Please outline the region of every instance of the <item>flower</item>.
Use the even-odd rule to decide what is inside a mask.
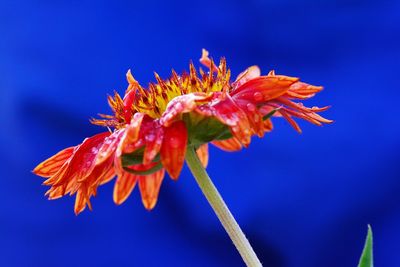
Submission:
[[[52,187],[45,193],[51,199],[57,199],[67,194],[76,195],[75,214],[82,212],[87,205],[91,210],[90,198],[96,195],[97,187],[116,178],[113,195],[114,203],[119,204],[124,202],[138,183],[144,207],[150,211],[156,204],[161,184],[166,171],[172,179],[177,180],[184,163],[187,146],[194,146],[204,167],[208,162],[208,142],[226,151],[234,151],[249,146],[253,134],[261,137],[272,129],[271,116],[283,117],[300,133],[300,128],[293,118],[300,118],[317,125],[332,122],[316,114],[329,108],[307,107],[293,101],[308,99],[323,89],[319,86],[315,86],[300,82],[298,78],[276,75],[272,70],[268,75],[262,76],[257,66],[250,67],[239,75],[234,82],[230,82],[230,71],[226,66],[226,62],[223,57],[217,67],[208,56],[208,52],[204,49],[200,62],[209,68],[208,73],[200,69],[198,73],[191,62],[190,71],[179,76],[174,70],[170,79],[163,80],[155,73],[156,83],[150,83],[148,89],[144,89],[133,77],[130,71],[127,72],[128,87],[123,98],[116,92],[114,97],[108,96],[108,102],[114,114],[102,115],[100,119],[91,119],[92,124],[108,127],[109,130],[85,139],[81,144],[65,149],[38,165],[33,172],[38,175],[47,178],[44,184]]]

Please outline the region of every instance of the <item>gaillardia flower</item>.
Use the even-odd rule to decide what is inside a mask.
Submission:
[[[200,62],[208,68],[208,72],[200,69],[198,73],[191,62],[189,72],[179,75],[173,70],[171,77],[164,81],[155,73],[156,83],[150,83],[147,89],[143,88],[128,71],[127,75],[128,87],[123,98],[117,93],[108,99],[113,115],[100,115],[101,119],[91,119],[93,124],[108,127],[106,131],[85,139],[81,144],[63,150],[40,164],[34,169],[34,173],[47,178],[44,184],[52,187],[45,193],[51,199],[57,199],[67,194],[76,195],[75,214],[81,213],[87,205],[91,209],[90,198],[96,195],[98,186],[108,182],[116,177],[113,196],[115,204],[123,203],[138,183],[143,205],[150,211],[156,204],[161,184],[166,171],[174,181],[179,177],[185,158],[185,154],[188,146],[194,147],[202,164],[206,167],[208,160],[208,142],[226,151],[234,151],[248,146],[253,135],[261,137],[273,128],[271,117],[283,117],[300,133],[300,128],[293,118],[300,118],[317,125],[332,122],[316,114],[329,108],[307,107],[295,101],[308,99],[323,89],[319,86],[315,86],[300,82],[298,78],[278,75],[272,71],[265,75],[261,75],[258,66],[252,66],[240,74],[234,82],[230,82],[230,71],[227,67],[225,59],[221,59],[218,67],[208,56],[208,52],[204,50]]]

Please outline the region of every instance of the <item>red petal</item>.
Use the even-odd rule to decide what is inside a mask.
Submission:
[[[151,163],[154,158],[156,157],[159,152],[161,148],[163,137],[164,135],[163,128],[159,126],[156,125],[150,129],[145,135],[144,140],[145,138],[146,145],[145,150],[143,156],[143,164],[147,164]]]
[[[88,204],[90,210],[92,209],[90,201],[91,197],[96,195],[97,189],[98,187],[105,178],[106,175],[110,175],[110,169],[112,169],[112,165],[113,161],[111,157],[109,160],[99,165],[96,165],[92,172],[83,181],[73,180],[68,183],[66,190],[68,193],[69,191],[71,195],[76,192],[77,193],[75,203],[75,213],[77,214],[83,211]]]
[[[225,151],[231,152],[240,150],[242,147],[241,143],[235,138],[234,137],[229,139],[218,141],[213,141],[212,144]]]
[[[285,76],[260,76],[249,81],[245,83],[230,93],[234,99],[244,99],[252,102],[256,104],[265,102],[278,97],[286,93],[286,92],[292,84],[298,81],[298,78],[291,77]]]
[[[39,164],[33,171],[35,174],[44,177],[49,177],[55,174],[62,166],[71,156],[73,153],[75,147],[69,147],[59,152],[48,159]]]
[[[173,179],[177,179],[183,166],[188,138],[187,131],[186,127],[183,121],[174,122],[170,127],[164,128],[164,136],[163,143],[161,149],[161,160],[163,165],[166,169],[169,174]]]
[[[264,134],[264,127],[263,116],[256,105],[251,102],[243,100],[237,100],[236,102],[240,108],[244,111],[247,117],[250,124],[251,128],[255,134],[256,133],[261,138]]]
[[[91,137],[85,139],[82,144],[78,145],[75,150],[70,160],[67,165],[64,169],[62,168],[55,174],[47,180],[46,180],[44,184],[49,185],[49,184],[56,185],[67,184],[69,180],[79,180],[83,179],[89,175],[92,171],[95,165],[95,160],[99,149],[103,142],[106,137],[111,134],[108,132],[104,132]]]
[[[218,102],[211,107],[215,109],[214,116],[224,124],[229,126],[234,137],[244,145],[247,146],[250,142],[252,133],[250,129],[251,129],[249,122],[246,115],[243,110],[239,108],[239,107],[232,98],[228,95],[226,95],[226,98]]]
[[[118,205],[122,204],[128,197],[130,195],[134,188],[139,177],[138,175],[132,174],[124,171],[119,175],[118,175],[114,188],[113,196],[114,202]]]
[[[115,151],[120,141],[120,140],[125,132],[125,127],[124,129],[118,130],[114,132],[109,136],[105,139],[103,144],[100,148],[96,160],[96,164],[100,164],[109,158]]]
[[[233,84],[232,82],[232,86],[233,88],[237,88],[239,87],[250,80],[260,76],[261,74],[261,72],[258,66],[251,66],[237,76],[237,78]]]
[[[201,162],[205,169],[207,167],[209,158],[208,145],[207,143],[202,145],[196,150],[197,155],[199,158]]]
[[[118,174],[122,173],[123,169],[122,171],[121,157],[127,147],[133,144],[137,141],[139,137],[139,133],[141,128],[142,122],[145,116],[145,114],[141,113],[135,113],[130,124],[125,128],[125,131],[123,135],[120,140],[115,153],[114,163],[114,167],[117,174]]]
[[[145,176],[140,176],[139,181],[139,187],[142,199],[143,204],[146,209],[149,210],[153,209],[156,204],[158,197],[161,184],[164,177],[165,173],[164,169],[161,169],[161,170],[149,175]]]

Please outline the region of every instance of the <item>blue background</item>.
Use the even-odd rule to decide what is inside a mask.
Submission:
[[[68,197],[55,201],[47,201],[43,195],[47,188],[41,185],[42,179],[30,173],[36,164],[65,147],[80,143],[84,138],[104,130],[89,124],[88,119],[98,113],[107,113],[106,95],[116,90],[122,93],[126,89],[125,73],[129,67],[143,85],[152,80],[154,71],[167,78],[171,68],[181,71],[187,69],[190,58],[197,62],[203,46],[216,58],[224,55],[235,75],[253,63],[259,65],[264,73],[273,68],[277,73],[301,77],[306,82],[324,86],[325,90],[305,104],[334,106],[323,115],[335,120],[335,124],[319,127],[300,121],[304,133],[299,135],[283,120],[275,118],[275,130],[262,139],[254,138],[250,147],[238,153],[226,153],[212,147],[208,171],[253,245],[265,266],[357,266],[368,224],[372,224],[375,236],[375,252],[376,266],[400,266],[399,252],[400,234],[400,126],[399,119],[400,1],[343,1],[203,1],[199,2],[147,1],[94,1],[0,1],[0,108],[1,124],[0,161],[2,173],[0,181],[0,266],[243,266],[241,259],[205,200],[186,167],[177,183],[167,178],[163,183],[158,204],[154,211],[148,212],[142,207],[137,189],[123,206],[116,207],[112,200],[112,182],[100,188],[98,197],[93,200],[94,212],[86,211],[76,218],[73,212],[73,198]]]

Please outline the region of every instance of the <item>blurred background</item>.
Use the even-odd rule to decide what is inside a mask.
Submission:
[[[130,68],[137,79],[144,85],[154,80],[153,70],[166,78],[172,67],[179,72],[187,68],[190,58],[197,64],[202,48],[207,48],[215,59],[225,55],[234,75],[255,63],[266,73],[273,68],[279,74],[301,77],[303,81],[326,87],[323,91],[305,105],[333,105],[323,116],[335,120],[335,124],[319,127],[300,121],[304,134],[297,134],[283,119],[275,118],[275,130],[262,139],[254,138],[250,147],[237,153],[227,153],[211,147],[208,171],[264,264],[271,267],[312,266],[357,266],[369,223],[374,230],[376,266],[400,266],[399,252],[400,232],[400,121],[398,117],[400,54],[400,1],[384,1],[193,1],[0,1],[0,112],[1,124],[0,161],[2,173],[0,181],[0,266],[243,266],[241,259],[185,166],[178,183],[166,178],[162,186],[158,204],[152,212],[147,212],[142,206],[137,188],[123,205],[115,206],[112,200],[113,182],[101,187],[98,195],[92,202],[94,209],[75,216],[73,212],[74,198],[68,197],[54,201],[45,200],[42,179],[30,173],[38,163],[66,147],[78,144],[86,137],[104,130],[89,123],[88,119],[99,113],[109,113],[106,96],[116,90],[122,94],[126,88],[125,72]]]

